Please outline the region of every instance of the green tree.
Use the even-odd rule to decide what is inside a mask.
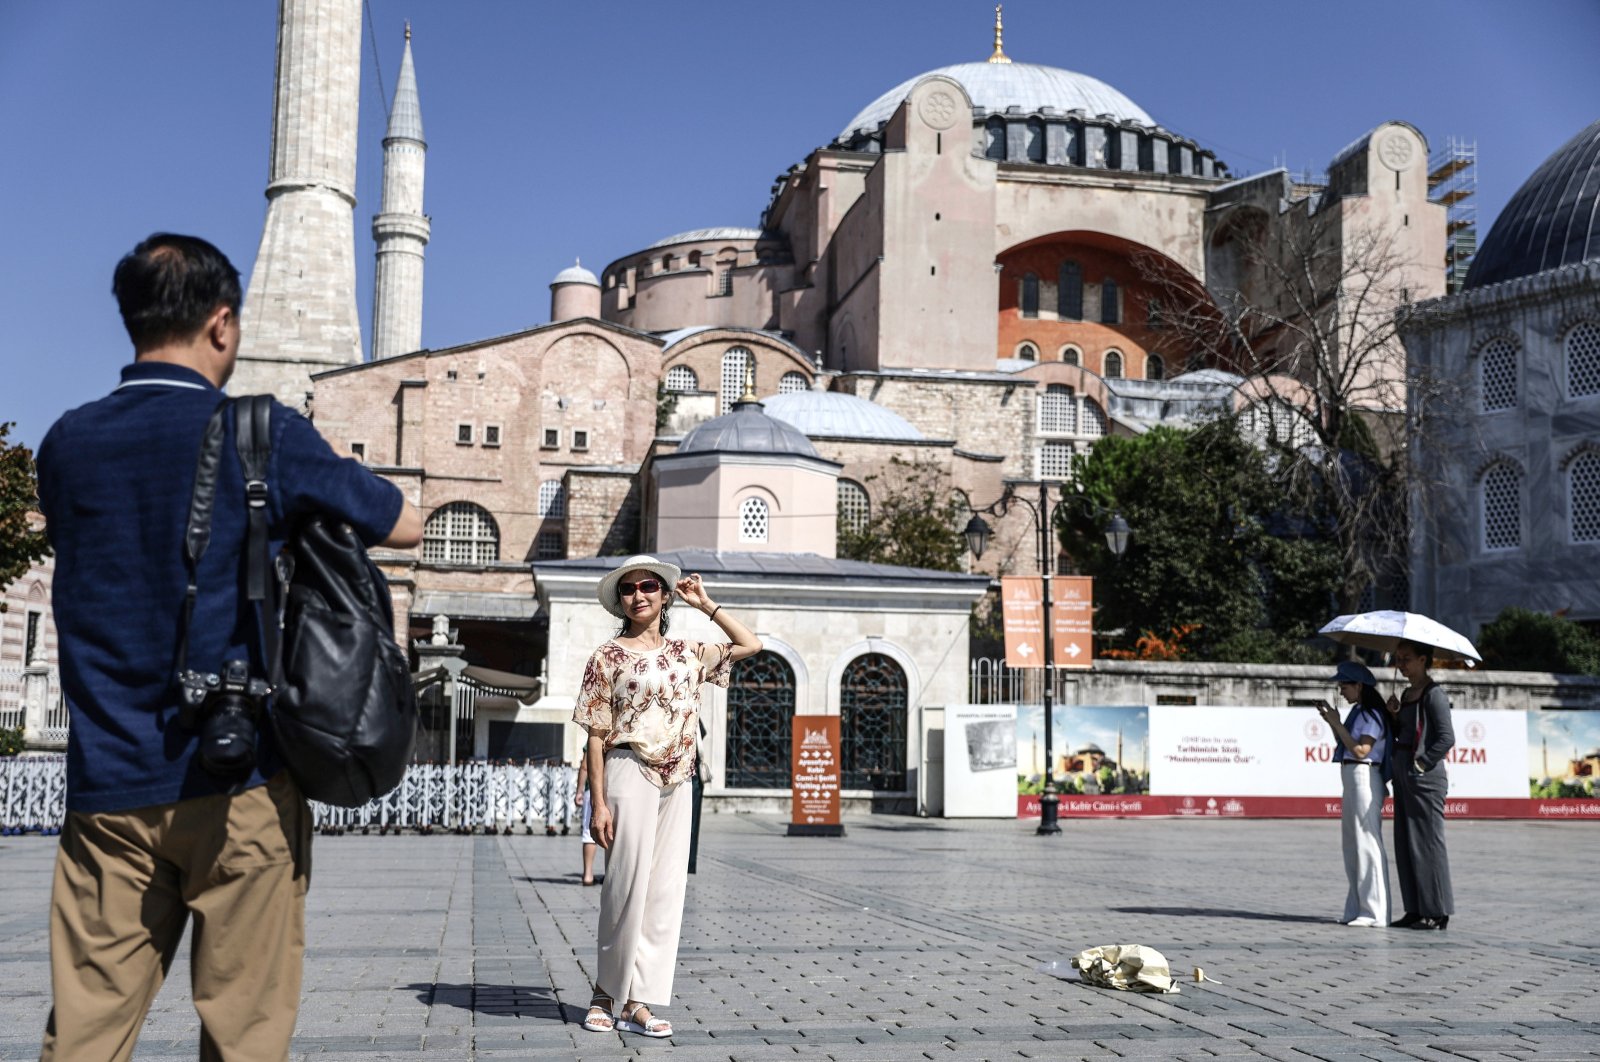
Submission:
[[[32,453],[26,446],[7,442],[12,423],[0,423],[0,587],[4,587],[22,575],[33,563],[48,554],[48,545],[44,533],[32,529],[28,514],[38,506],[36,475]]]
[[[1477,645],[1486,667],[1509,670],[1545,671],[1568,674],[1600,675],[1600,641],[1579,624],[1563,617],[1509,606],[1481,631]]]
[[[868,520],[860,528],[839,524],[837,554],[846,559],[947,571],[961,571],[966,545],[962,531],[969,514],[961,502],[956,499],[946,474],[931,464],[905,460],[892,456],[887,472],[866,477],[867,484],[879,484]]]
[[[1306,659],[1301,643],[1325,620],[1342,572],[1337,546],[1318,536],[1316,522],[1290,509],[1290,499],[1267,454],[1241,437],[1233,420],[1224,417],[1191,429],[1157,427],[1141,437],[1106,437],[1074,465],[1076,489],[1102,511],[1094,516],[1069,501],[1060,530],[1064,548],[1084,573],[1096,577],[1097,629],[1123,631],[1119,642],[1130,647],[1141,633],[1195,627],[1183,640],[1184,649],[1198,658],[1258,662],[1285,662]],[[1125,557],[1115,559],[1104,540],[1105,514],[1119,510],[1134,532]]]

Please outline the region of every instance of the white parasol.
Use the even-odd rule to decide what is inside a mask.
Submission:
[[[1320,633],[1337,642],[1369,649],[1392,651],[1402,639],[1433,647],[1437,656],[1464,660],[1469,668],[1483,661],[1469,640],[1455,631],[1425,616],[1401,611],[1381,610],[1337,617],[1321,629]]]

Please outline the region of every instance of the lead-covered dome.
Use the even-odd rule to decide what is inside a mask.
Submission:
[[[1471,264],[1464,287],[1476,288],[1600,257],[1600,119],[1586,127],[1549,157],[1517,191],[1497,219]]]
[[[757,401],[739,401],[728,414],[705,421],[687,433],[678,447],[677,453],[703,452],[785,454],[819,458],[819,454],[806,435],[795,426],[766,414],[762,403]]]
[[[869,400],[848,393],[807,390],[788,394],[781,394],[764,399],[763,404],[770,415],[794,426],[810,437],[867,439],[879,441],[921,441],[924,437],[918,429],[896,413]]]
[[[887,120],[919,81],[934,74],[949,77],[963,86],[976,109],[986,113],[1003,113],[1012,106],[1027,114],[1050,108],[1063,113],[1078,109],[1090,116],[1108,114],[1119,120],[1155,125],[1150,115],[1120,91],[1093,77],[1065,69],[1029,63],[970,62],[941,67],[917,75],[892,88],[861,110],[839,134],[838,140],[846,140],[859,130],[871,131]]]

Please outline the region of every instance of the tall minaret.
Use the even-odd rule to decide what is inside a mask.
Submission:
[[[384,141],[384,179],[380,213],[374,216],[372,229],[376,247],[375,289],[372,324],[372,356],[374,360],[415,351],[421,348],[421,332],[424,250],[431,233],[430,219],[422,212],[426,148],[413,63],[410,26],[406,24],[404,53]]]
[[[233,394],[271,393],[295,409],[307,407],[313,373],[361,362],[362,354],[355,288],[353,215],[359,109],[361,0],[279,0],[276,87],[265,226],[243,306],[241,355],[229,389]]]

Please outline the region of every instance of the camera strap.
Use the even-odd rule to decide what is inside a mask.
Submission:
[[[271,574],[267,504],[267,474],[270,458],[270,396],[259,395],[223,399],[214,410],[203,434],[190,503],[185,538],[185,550],[188,572],[177,656],[177,675],[186,672],[189,632],[196,602],[199,565],[209,545],[228,409],[234,407],[236,426],[236,447],[246,482],[248,533],[245,555],[246,597],[255,606],[263,638],[269,676],[275,676],[279,658],[281,614],[274,607],[269,581]]]
[[[269,553],[268,502],[268,474],[271,452],[271,396],[252,395],[235,398],[236,447],[246,482],[248,533],[245,555],[247,599],[255,606],[264,640],[269,681],[276,683],[280,660],[281,610],[273,608],[270,580],[273,567]]]
[[[232,400],[224,398],[215,408],[209,419],[202,437],[190,503],[185,538],[185,550],[188,572],[178,647],[176,673],[181,676],[187,669],[187,653],[190,627],[197,596],[197,584],[199,564],[209,544],[227,410]]]

